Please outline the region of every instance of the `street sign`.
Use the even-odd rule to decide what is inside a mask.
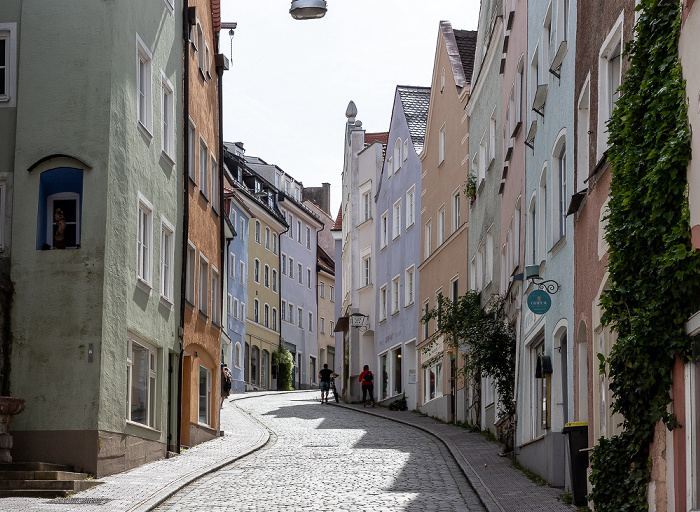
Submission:
[[[528,295],[527,300],[528,306],[531,311],[535,314],[540,315],[544,314],[548,312],[551,306],[551,297],[546,291],[542,290],[534,290]]]

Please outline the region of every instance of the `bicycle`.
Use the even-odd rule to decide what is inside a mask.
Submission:
[[[339,403],[339,394],[336,387],[335,382],[335,378],[336,380],[337,376],[333,376],[331,377],[330,386],[330,390],[333,394],[336,403]]]

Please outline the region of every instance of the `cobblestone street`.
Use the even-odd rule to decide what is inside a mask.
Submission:
[[[271,430],[271,440],[265,448],[186,487],[155,510],[162,511],[334,511],[341,510],[364,511],[482,511],[479,501],[449,452],[434,438],[414,428],[331,405],[320,404],[317,392],[303,394],[275,395],[240,401],[235,404],[258,419]]]

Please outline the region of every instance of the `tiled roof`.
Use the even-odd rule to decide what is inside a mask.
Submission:
[[[467,83],[471,83],[477,42],[477,31],[458,30],[454,30],[455,38],[461,59],[464,72]]]
[[[368,145],[374,142],[379,142],[384,145],[388,145],[388,138],[389,132],[372,133],[366,132],[364,138],[365,145]]]
[[[221,21],[220,4],[220,0],[211,0],[212,13],[213,19],[213,28],[215,32],[219,32],[221,29]]]
[[[339,208],[338,214],[336,218],[335,222],[331,230],[342,230],[342,204]]]
[[[416,152],[420,153],[423,147],[425,136],[427,121],[430,96],[430,87],[397,86],[397,90],[400,96],[403,108],[412,142]]]

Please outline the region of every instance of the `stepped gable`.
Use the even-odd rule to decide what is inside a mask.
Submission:
[[[423,149],[428,115],[431,87],[398,86],[397,89],[400,96],[410,135],[416,153],[420,153]]]

